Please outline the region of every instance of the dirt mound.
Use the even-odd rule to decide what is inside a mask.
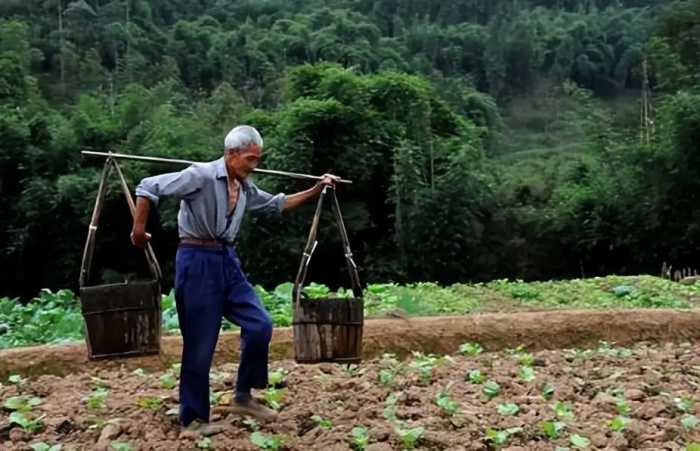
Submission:
[[[665,341],[700,338],[700,311],[695,309],[683,311],[654,309],[650,310],[616,310],[594,311],[589,310],[524,312],[512,314],[491,313],[462,316],[383,319],[365,320],[363,347],[364,358],[377,357],[389,351],[403,357],[413,351],[428,353],[451,353],[464,341],[479,341],[488,351],[523,345],[532,350],[594,345],[602,340],[624,344],[642,340]],[[84,343],[19,348],[0,351],[0,380],[4,380],[11,374],[35,375],[44,374],[64,375],[87,370],[119,368],[161,370],[180,360],[181,338],[177,336],[162,337],[162,355],[114,360],[88,361]],[[215,364],[234,363],[238,359],[239,335],[234,332],[221,333],[215,356]],[[271,359],[293,359],[293,336],[290,328],[278,328],[274,331],[271,346]]]

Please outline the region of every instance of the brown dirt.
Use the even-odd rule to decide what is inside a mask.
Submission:
[[[425,317],[405,319],[373,319],[365,321],[363,348],[363,356],[367,359],[391,352],[403,357],[414,351],[429,353],[450,353],[465,341],[479,341],[487,350],[497,350],[522,344],[529,349],[554,349],[566,347],[595,345],[600,340],[612,341],[622,344],[643,340],[663,341],[686,339],[700,339],[700,310],[618,310],[596,311],[587,310],[522,312],[516,314],[490,313],[444,317]],[[9,374],[37,375],[46,374],[63,375],[89,370],[125,368],[129,369],[142,368],[161,371],[180,359],[181,339],[177,335],[162,338],[162,353],[157,356],[110,360],[88,361],[85,346],[81,343],[0,350],[0,380],[6,380]],[[271,360],[293,359],[293,336],[290,328],[278,328],[274,331],[271,346]],[[235,332],[221,333],[215,356],[215,363],[222,364],[234,362],[238,359],[239,337]]]
[[[680,421],[683,415],[700,413],[695,405],[682,413],[676,400],[684,397],[697,401],[700,378],[700,343],[656,344],[642,342],[625,349],[603,344],[589,351],[574,349],[533,352],[535,381],[525,382],[518,377],[520,355],[512,350],[469,356],[456,355],[434,368],[426,379],[421,379],[414,366],[416,357],[391,365],[387,360],[373,359],[352,367],[328,364],[300,366],[286,359],[272,365],[287,371],[279,421],[266,425],[255,425],[233,416],[213,418],[224,427],[222,432],[210,437],[210,449],[257,450],[250,440],[252,429],[258,426],[263,434],[284,436],[286,450],[348,450],[352,427],[363,425],[369,432],[370,451],[402,449],[395,427],[421,427],[425,429],[416,449],[427,450],[473,450],[490,449],[484,433],[489,428],[522,428],[503,445],[510,450],[551,450],[556,446],[570,446],[570,434],[578,434],[590,440],[592,449],[655,449],[682,450],[690,441],[700,441],[700,433],[684,430]],[[97,367],[65,377],[43,375],[20,385],[0,385],[0,401],[19,394],[42,397],[43,403],[34,408],[33,416],[44,415],[45,430],[32,436],[16,428],[3,428],[10,414],[0,412],[0,449],[22,450],[39,441],[63,444],[63,450],[107,449],[113,441],[129,443],[135,450],[163,450],[196,449],[202,438],[196,434],[181,433],[173,417],[165,413],[177,405],[177,388],[164,389],[160,381],[161,371],[139,375],[125,368],[111,370]],[[554,403],[560,401],[570,405],[573,418],[560,420],[567,424],[559,439],[547,439],[538,427],[539,421],[555,419]],[[212,389],[224,403],[230,395],[236,364],[226,364],[212,371]],[[617,415],[615,393],[623,393],[630,408],[626,430],[614,433],[606,424]],[[491,400],[484,395],[483,386],[464,379],[475,368],[500,385],[500,392]],[[96,385],[104,384],[109,392],[103,409],[89,409],[85,400]],[[436,395],[444,388],[460,412],[451,417],[435,404]],[[514,416],[499,415],[497,405],[507,402],[517,404],[521,410]],[[395,422],[385,418],[386,399],[396,393]],[[392,369],[395,379],[388,385],[381,384],[378,374],[383,369]],[[146,400],[162,399],[162,404],[152,409],[138,406]],[[330,421],[330,429],[322,428],[311,418],[314,414]],[[541,388],[546,383],[555,388],[551,399],[544,399]],[[112,425],[99,424],[111,419]]]

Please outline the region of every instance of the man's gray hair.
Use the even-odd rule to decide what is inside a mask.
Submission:
[[[240,150],[245,149],[254,144],[262,148],[263,146],[263,141],[259,132],[253,127],[245,125],[234,127],[227,135],[224,144],[224,151]]]

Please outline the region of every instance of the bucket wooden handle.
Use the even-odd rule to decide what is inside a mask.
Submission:
[[[347,233],[340,209],[339,203],[334,189],[325,186],[320,194],[307,241],[300,263],[293,290],[293,299],[296,307],[301,301],[302,288],[306,278],[308,267],[313,253],[318,243],[316,238],[323,204],[325,196],[328,195],[334,197],[331,204],[342,241],[344,254],[354,296],[357,298],[362,298],[362,290],[357,267],[354,261]]]
[[[106,182],[113,169],[116,170],[125,196],[131,212],[132,216],[135,214],[135,205],[125,178],[117,161],[113,158],[107,158],[104,165],[100,180],[94,208],[93,210],[83,254],[79,279],[79,285],[82,289],[88,282],[92,264],[92,259],[94,252],[96,235],[100,216],[104,199],[106,192]],[[162,273],[151,244],[147,242],[144,252],[151,272],[155,279],[160,282],[162,279]]]

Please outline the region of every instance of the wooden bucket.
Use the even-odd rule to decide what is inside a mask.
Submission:
[[[295,313],[293,325],[294,338],[295,358],[298,363],[336,362],[341,363],[356,363],[361,361],[363,329],[363,318],[364,304],[362,298],[335,298],[313,299],[302,298]]]
[[[96,237],[97,227],[106,189],[106,179],[114,168],[119,176],[123,190],[133,215],[135,208],[129,188],[116,160],[108,158],[104,166],[83,255],[79,282],[81,307],[86,333],[86,339],[89,359],[94,359],[155,354],[160,353],[161,317],[161,271],[150,243],[144,249],[153,280],[136,281],[114,284],[86,286],[89,278]]]
[[[333,200],[332,206],[343,244],[354,297],[348,298],[336,298],[310,299],[305,296],[302,289],[311,256],[317,245],[316,237],[323,201],[329,188],[325,187],[320,196],[293,290],[293,325],[295,360],[299,363],[317,363],[321,362],[354,363],[360,362],[362,357],[362,347],[364,312],[364,306],[357,268],[353,260],[348,238],[335,192],[329,189]]]
[[[159,281],[153,280],[84,287],[79,290],[83,317],[85,322],[88,353],[91,359],[137,355],[158,354],[160,350],[161,320],[161,293]]]

